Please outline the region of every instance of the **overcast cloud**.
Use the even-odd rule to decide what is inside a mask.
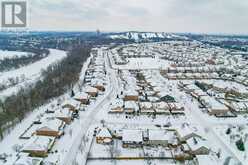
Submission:
[[[69,30],[92,31],[98,29],[98,28],[103,31],[127,31],[131,30],[144,31],[182,32],[186,32],[221,33],[235,33],[248,34],[248,0],[29,0],[30,8],[30,26],[32,29],[45,30]]]

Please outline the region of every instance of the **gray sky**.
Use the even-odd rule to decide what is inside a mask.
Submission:
[[[127,31],[131,30],[144,31],[181,32],[186,32],[221,33],[233,33],[248,34],[248,0],[29,0],[30,10],[30,26],[32,29],[43,30],[68,30],[93,31],[98,28],[103,31]]]

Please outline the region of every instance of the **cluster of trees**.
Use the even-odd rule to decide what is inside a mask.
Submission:
[[[19,84],[19,82],[24,81],[25,77],[24,73],[23,75],[19,76],[21,77],[16,76],[18,77],[14,77],[8,78],[8,80],[4,82],[0,83],[0,91],[8,88],[17,84]]]
[[[73,84],[74,84],[78,81],[80,72],[83,65],[86,60],[90,55],[91,46],[87,45],[82,45],[71,49],[68,53],[67,57],[61,61],[48,67],[47,69],[42,72],[43,79],[39,81],[34,85],[21,90],[16,94],[6,98],[4,102],[0,102],[0,111],[2,108],[2,112],[0,114],[0,138],[1,136],[1,127],[8,122],[16,120],[22,121],[27,113],[40,106],[44,104],[53,98],[61,95],[72,88]]]

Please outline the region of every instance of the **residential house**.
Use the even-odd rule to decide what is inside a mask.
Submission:
[[[139,147],[143,145],[143,135],[142,130],[140,130],[124,129],[122,133],[122,146],[126,148],[127,147]]]
[[[160,145],[166,147],[171,144],[172,145],[174,145],[174,140],[178,138],[174,137],[176,136],[174,131],[170,130],[161,129],[157,130],[149,129],[148,131],[147,129],[148,135],[148,139],[147,144],[152,145]]]
[[[98,93],[98,89],[94,87],[89,86],[85,87],[84,92],[85,90],[85,94],[86,93],[92,97],[97,97]]]
[[[125,91],[124,92],[124,100],[127,101],[138,101],[138,96],[139,96],[137,91],[133,89],[129,89]]]
[[[30,156],[35,157],[46,157],[48,154],[48,152],[52,147],[55,141],[55,137],[43,136],[33,136],[32,139],[30,139],[28,143],[24,145],[24,146],[21,151],[25,153],[29,153]]]
[[[124,110],[124,101],[121,99],[116,99],[110,104],[110,108],[109,113],[122,113]]]
[[[153,108],[153,106],[151,102],[141,102],[139,103],[140,111],[140,112],[145,114],[154,113],[155,112]]]
[[[155,102],[157,103],[153,103],[154,110],[156,114],[170,114],[170,109],[169,105],[165,102]]]
[[[124,109],[125,113],[130,114],[134,113],[138,111],[139,111],[139,109],[138,104],[134,101],[125,101],[124,105]]]
[[[43,121],[40,127],[36,130],[35,134],[38,135],[43,136],[47,136],[58,137],[62,135],[63,133],[64,122],[58,119],[54,118],[49,118],[45,119],[45,121]]]
[[[92,86],[96,88],[100,91],[105,91],[104,81],[100,79],[94,78],[96,79],[92,79],[91,83],[91,87]]]
[[[184,114],[184,108],[180,103],[176,102],[170,102],[172,103],[168,103],[168,105],[170,108],[170,112],[173,114]]]
[[[229,108],[227,107],[223,104],[219,102],[214,98],[209,96],[201,96],[200,99],[199,99],[202,104],[207,107],[208,111],[210,115],[223,115],[229,112]]]
[[[62,105],[62,108],[70,108],[68,109],[74,112],[78,111],[80,106],[80,102],[73,99],[68,99],[70,100],[66,100]]]
[[[100,129],[96,136],[96,142],[100,144],[108,144],[112,142],[112,136],[109,130],[107,129],[109,128],[104,127],[102,128],[100,128]]]
[[[70,124],[72,119],[72,110],[71,112],[68,108],[64,108],[62,109],[56,110],[54,115],[56,118],[61,120],[67,124]]]
[[[90,96],[90,95],[84,92],[79,92],[81,93],[76,93],[76,94],[73,98],[77,101],[81,102],[83,104],[87,104],[85,105],[89,104]]]

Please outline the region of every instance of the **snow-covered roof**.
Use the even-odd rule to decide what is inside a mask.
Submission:
[[[192,150],[196,150],[202,147],[204,147],[208,148],[208,146],[206,140],[203,139],[199,137],[191,137],[193,138],[188,138],[190,139],[186,140],[186,142]]]
[[[164,110],[169,109],[169,105],[165,102],[159,102],[157,103],[153,103],[153,104],[156,110],[157,109],[166,109]]]
[[[63,121],[60,120],[56,118],[46,118],[41,120],[42,124],[38,127],[37,132],[38,130],[41,131],[59,131],[60,126],[63,124]]]
[[[98,89],[94,87],[88,86],[87,85],[84,89],[85,92],[88,93],[92,93],[90,92],[97,93],[98,91]]]
[[[170,141],[170,139],[175,138],[174,133],[174,131],[162,130],[148,130],[149,138],[149,140],[165,140]]]
[[[195,90],[191,93],[194,94],[195,94],[199,96],[206,96],[207,95],[206,92],[205,92],[200,89],[196,90]]]
[[[25,144],[22,150],[27,151],[25,150],[34,151],[45,151],[47,152],[50,148],[52,143],[54,142],[55,138],[56,137],[42,136],[36,136],[32,137],[26,145]]]
[[[111,104],[111,108],[121,107],[125,104],[124,103],[123,99],[115,99]]]
[[[152,109],[153,107],[152,103],[150,102],[140,102],[139,104],[141,108],[148,109]]]
[[[129,96],[138,96],[138,92],[136,90],[132,89],[127,89],[129,90],[124,91],[124,95]]]
[[[80,102],[73,99],[68,99],[65,101],[64,102],[62,105],[62,107],[66,105],[70,105],[76,108],[77,107],[80,105]]]
[[[189,84],[191,85],[187,85],[185,88],[188,90],[194,90],[192,91],[196,90],[199,90],[199,86],[198,88],[195,84]]]
[[[54,114],[55,117],[70,117],[72,114],[72,110],[71,112],[68,108],[64,108],[62,109],[56,110]]]
[[[207,104],[208,108],[216,110],[228,110],[228,108],[223,104],[219,102],[214,98],[209,96],[201,96],[200,98],[202,101],[203,99],[206,104]]]
[[[124,131],[123,129],[122,137],[122,141],[131,142],[141,142],[143,141],[143,137],[142,130],[131,130],[125,129]]]
[[[125,101],[124,107],[127,109],[131,109],[138,110],[139,109],[138,104],[134,101]]]
[[[168,103],[169,107],[173,110],[177,110],[184,109],[184,107],[180,104],[182,103],[174,102],[170,102],[172,103]]]
[[[108,138],[112,138],[112,136],[108,129],[109,128],[104,127],[102,128],[101,128],[99,132],[96,136],[97,137],[103,137]]]
[[[80,93],[76,93],[74,97],[72,98],[81,100],[88,99],[89,99],[89,95],[87,93],[83,92],[78,92]]]
[[[104,81],[101,79],[96,78],[91,80],[91,85],[94,86],[104,86]]]
[[[40,165],[42,161],[42,158],[32,157],[27,156],[29,155],[23,155],[13,164],[16,165]]]

